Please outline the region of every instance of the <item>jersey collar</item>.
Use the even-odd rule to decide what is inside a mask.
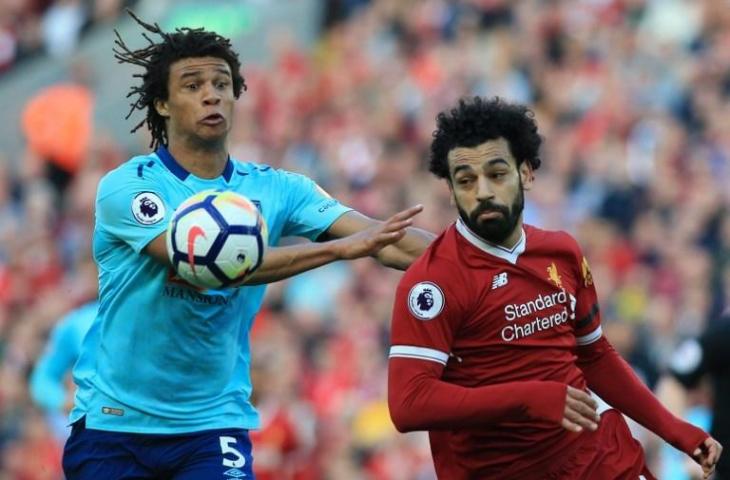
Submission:
[[[160,145],[155,152],[165,166],[178,178],[183,181],[187,179],[192,174],[185,169],[185,168],[181,166],[164,145]],[[227,159],[225,167],[222,175],[226,182],[230,182],[234,168],[230,156]]]
[[[462,219],[458,218],[455,226],[458,233],[470,243],[479,249],[489,254],[507,261],[512,264],[516,264],[519,257],[526,249],[526,237],[524,229],[521,229],[521,236],[518,242],[510,249],[497,245],[492,244],[487,242],[473,232],[464,224]]]

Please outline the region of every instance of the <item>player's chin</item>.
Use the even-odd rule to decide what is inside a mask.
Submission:
[[[480,230],[492,236],[501,232],[506,229],[505,222],[501,217],[497,219],[480,219],[476,222]]]
[[[197,133],[200,140],[205,143],[215,143],[225,139],[228,134],[229,130],[228,126],[224,124],[213,126],[204,126],[204,128],[199,129]]]
[[[198,125],[198,132],[211,132],[228,131],[230,128],[230,123],[225,119],[220,119],[212,123],[204,122],[200,122]]]

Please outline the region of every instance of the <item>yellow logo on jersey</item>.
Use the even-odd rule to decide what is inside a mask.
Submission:
[[[548,279],[554,283],[558,288],[563,288],[560,275],[556,265],[553,261],[547,268],[548,275]]]
[[[583,279],[584,279],[584,286],[588,287],[593,284],[593,280],[592,275],[587,259],[583,257],[581,266]]]

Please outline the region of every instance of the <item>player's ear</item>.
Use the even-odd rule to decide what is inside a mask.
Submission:
[[[158,114],[164,118],[168,118],[170,116],[168,108],[167,103],[166,101],[158,98],[154,100],[154,107]]]
[[[449,201],[451,207],[456,207],[455,194],[454,196],[453,184],[451,178],[447,178],[447,184],[450,192]]]
[[[530,161],[523,161],[519,167],[519,171],[524,191],[525,190],[530,190],[532,186],[534,178],[534,172],[529,162]]]

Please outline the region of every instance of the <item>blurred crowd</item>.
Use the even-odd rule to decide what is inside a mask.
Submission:
[[[274,40],[275,59],[268,68],[250,66],[242,59],[248,89],[238,102],[230,149],[234,157],[308,174],[344,203],[379,219],[416,202],[426,205],[416,225],[438,232],[455,219],[446,186],[427,173],[428,151],[436,114],[466,95],[497,95],[533,106],[545,143],[534,189],[526,195],[526,222],[545,228],[568,230],[578,238],[591,265],[602,306],[604,332],[652,389],[656,385],[678,340],[699,333],[730,304],[730,115],[730,11],[725,0],[463,0],[330,0],[320,38],[313,50],[303,50],[283,33]],[[398,435],[391,426],[385,401],[388,329],[394,289],[401,275],[366,259],[347,264],[334,264],[271,286],[252,333],[254,394],[265,424],[253,437],[255,464],[259,480],[282,479],[424,480],[434,478],[425,433]],[[148,139],[140,137],[138,151],[124,151],[109,133],[97,132],[78,167],[68,172],[29,147],[18,169],[0,160],[0,479],[53,480],[61,478],[59,462],[64,434],[56,413],[42,412],[31,403],[26,380],[54,323],[66,312],[97,295],[90,250],[95,186],[101,175],[133,154],[144,153]],[[659,478],[685,478],[682,461],[669,464],[656,438],[637,429]],[[711,391],[692,394],[689,404],[711,414]],[[56,1],[58,7],[82,2]]]
[[[111,24],[118,16],[124,7],[132,5],[136,0],[1,0],[0,5],[0,76],[25,59],[44,54],[54,57],[66,57],[74,53],[80,40],[86,32],[96,24]]]

